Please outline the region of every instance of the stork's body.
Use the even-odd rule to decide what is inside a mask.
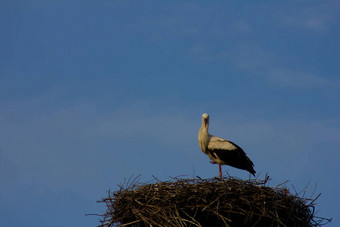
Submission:
[[[213,136],[208,133],[209,121],[209,114],[202,114],[202,125],[199,131],[198,137],[199,145],[202,151],[212,160],[211,163],[215,164],[219,164],[219,177],[222,178],[221,165],[229,165],[241,169],[245,170],[249,172],[255,176],[255,171],[253,167],[254,166],[253,162],[249,159],[243,149],[234,143],[225,139]]]

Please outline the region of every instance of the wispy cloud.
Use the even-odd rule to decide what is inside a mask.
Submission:
[[[269,81],[277,85],[290,87],[311,88],[339,87],[339,81],[331,81],[325,76],[318,75],[314,73],[288,67],[280,64],[278,57],[273,51],[268,51],[259,45],[253,44],[243,44],[237,49],[233,49],[234,55],[228,54],[226,60],[233,65],[239,70],[258,77]]]
[[[327,170],[336,168],[337,164],[340,160],[340,156],[337,151],[337,148],[340,144],[340,126],[339,128],[340,119],[324,120],[315,121],[311,119],[307,120],[300,117],[290,117],[286,119],[274,120],[249,118],[224,114],[211,119],[210,133],[227,138],[243,147],[246,153],[254,160],[257,171],[262,173],[269,172],[270,175],[280,175],[284,170],[286,179],[293,179],[298,175],[317,174],[318,170],[313,169],[308,166],[319,162],[316,160],[323,160],[319,163],[328,163]],[[306,173],[306,168],[311,172]]]
[[[204,5],[194,2],[181,2],[175,6],[171,4],[165,4],[165,6],[159,8],[160,13],[155,15],[144,15],[143,20],[136,21],[128,27],[134,30],[141,32],[149,38],[161,43],[162,45],[169,45],[169,42],[186,39],[190,38],[193,43],[198,42],[208,42],[214,40],[221,40],[232,37],[236,37],[240,35],[247,35],[253,31],[251,26],[245,17],[239,15],[235,9],[236,4],[232,3],[222,3],[214,2]],[[148,23],[143,23],[145,19]],[[168,42],[165,44],[164,41]]]
[[[286,69],[278,67],[278,68],[271,69],[267,74],[267,77],[271,80],[275,82],[283,85],[292,87],[309,88],[316,88],[329,87],[336,86],[336,84],[334,84],[330,81],[320,76],[311,73],[295,70]]]
[[[193,119],[179,111],[169,110],[168,111],[164,110],[160,112],[154,113],[147,109],[147,107],[142,105],[137,104],[130,108],[122,109],[117,112],[113,113],[109,116],[98,119],[90,126],[94,128],[90,130],[91,134],[90,136],[111,138],[112,139],[127,139],[138,140],[145,139],[167,144],[171,146],[175,146],[188,144],[189,140],[196,137],[195,132],[193,134],[193,129],[195,130],[200,127],[196,125],[197,122]],[[200,116],[196,119],[200,120]]]
[[[304,30],[313,32],[318,34],[322,34],[329,31],[333,24],[338,19],[340,4],[336,1],[328,1],[326,2],[319,2],[319,4],[305,7],[290,8],[290,9],[280,13],[282,23],[286,26],[293,27]]]
[[[336,12],[340,5],[334,2],[331,4],[321,4],[308,6],[300,5],[297,7],[288,6],[274,7],[270,4],[262,6],[252,6],[242,8],[242,14],[247,10],[255,10],[263,11],[265,19],[261,18],[253,21],[249,19],[255,15],[250,14],[249,17],[241,18],[232,12],[228,15],[221,12],[221,7],[227,8],[226,5],[219,7],[218,3],[207,8],[193,4],[184,4],[177,8],[166,8],[166,14],[159,20],[155,23],[153,28],[158,28],[174,39],[186,38],[190,38],[195,41],[185,47],[186,53],[200,62],[210,63],[215,62],[225,62],[232,68],[237,71],[244,72],[276,85],[295,88],[326,88],[339,87],[339,82],[329,79],[335,75],[322,75],[318,72],[308,71],[307,67],[298,67],[294,61],[289,67],[289,59],[285,58],[287,54],[272,46],[266,47],[266,43],[262,43],[257,37],[262,36],[275,39],[268,30],[258,27],[258,20],[263,21],[269,30],[279,28],[281,33],[286,31],[281,27],[293,27],[317,33],[323,34],[329,30],[338,16]],[[199,12],[208,12],[212,15],[216,15],[208,21],[204,21],[204,16],[198,17]],[[268,13],[269,7],[277,13],[274,14]],[[291,40],[294,34],[290,33],[289,36]],[[308,53],[308,50],[301,50],[301,52]],[[278,57],[277,52],[282,55]],[[283,37],[276,37],[280,40]],[[305,65],[307,61],[303,61]]]
[[[137,104],[130,108],[116,110],[112,112],[99,113],[96,107],[87,105],[65,108],[51,112],[46,112],[38,118],[33,117],[22,122],[10,121],[2,122],[2,129],[7,132],[2,138],[2,152],[1,157],[7,157],[7,163],[16,168],[15,176],[20,176],[21,180],[31,180],[37,177],[43,182],[50,186],[57,188],[76,181],[79,186],[87,178],[91,178],[95,181],[101,180],[95,176],[99,167],[104,173],[109,166],[102,165],[98,163],[111,163],[114,169],[120,166],[129,165],[129,162],[119,163],[122,158],[131,156],[134,163],[140,161],[135,157],[142,153],[158,153],[159,146],[164,146],[163,152],[170,149],[186,152],[190,146],[196,146],[196,135],[199,127],[194,120],[170,110],[154,113],[141,105]],[[197,116],[198,122],[201,116]],[[145,164],[150,161],[144,160]],[[7,119],[12,118],[7,115]],[[5,177],[0,174],[0,178]]]

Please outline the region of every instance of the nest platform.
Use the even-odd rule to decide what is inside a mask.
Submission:
[[[330,221],[329,219],[321,218],[314,215],[314,203],[318,196],[314,199],[306,199],[290,193],[289,190],[282,186],[272,187],[266,186],[268,179],[262,180],[241,180],[232,178],[220,179],[215,178],[209,179],[181,179],[175,178],[169,181],[163,182],[157,180],[156,183],[144,184],[140,184],[133,182],[120,186],[119,190],[109,194],[108,197],[98,201],[106,204],[107,209],[101,221],[101,227],[122,226],[140,227],[145,226],[171,226],[175,227],[182,226],[197,226],[201,227],[214,226],[320,226]]]

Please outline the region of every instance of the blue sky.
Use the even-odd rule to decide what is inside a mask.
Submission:
[[[96,226],[99,218],[84,214],[105,212],[104,204],[95,203],[107,194],[108,189],[115,190],[125,179],[141,174],[140,182],[147,182],[155,176],[163,181],[176,176],[211,178],[218,175],[218,166],[210,164],[208,159],[199,149],[197,138],[202,113],[207,112],[211,116],[210,133],[227,138],[241,146],[255,164],[255,169],[262,179],[267,172],[272,179],[271,186],[289,180],[287,187],[293,185],[299,191],[308,185],[307,194],[322,193],[317,202],[318,215],[335,219],[327,226],[339,226],[340,154],[340,58],[339,1],[259,1],[255,2],[217,1],[144,1],[101,0],[71,1],[12,0],[0,2],[0,47],[0,218],[2,226]],[[224,166],[224,173],[247,180],[249,175],[244,171]]]

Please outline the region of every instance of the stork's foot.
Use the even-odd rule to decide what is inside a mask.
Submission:
[[[218,163],[214,161],[210,161],[211,164],[218,164]]]

